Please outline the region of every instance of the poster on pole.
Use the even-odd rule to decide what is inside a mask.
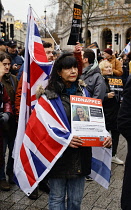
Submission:
[[[72,95],[70,96],[71,108],[71,128],[73,135],[80,136],[83,141],[83,145],[81,146],[87,146],[102,147],[103,145],[103,143],[107,136],[107,132],[108,133],[105,127],[105,122],[103,109],[102,105],[102,101],[99,99],[92,98],[79,96]]]
[[[82,6],[77,4],[74,4],[73,17],[72,22],[71,31],[67,45],[76,45],[76,42],[79,42],[80,31],[82,18]]]

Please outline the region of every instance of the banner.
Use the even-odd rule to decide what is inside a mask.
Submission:
[[[110,89],[112,92],[115,92],[115,97],[116,97],[118,102],[121,102],[123,99],[123,95],[122,97],[123,91],[123,85],[122,78],[117,76],[112,76],[114,75],[110,76],[106,76],[106,78],[108,78]]]
[[[104,112],[103,114],[102,101],[99,99],[91,98],[87,97],[75,96],[70,96],[71,106],[71,129],[73,134],[77,136],[80,136],[83,141],[83,145],[81,146],[92,146],[99,147],[103,146],[103,142],[107,136],[107,132],[105,127]]]
[[[76,45],[76,42],[79,42],[80,31],[82,18],[82,6],[77,4],[74,4],[73,17],[71,31],[69,39],[67,45]]]
[[[98,42],[93,42],[93,43],[87,46],[87,48],[96,49],[98,48],[99,50],[99,47],[97,43]]]

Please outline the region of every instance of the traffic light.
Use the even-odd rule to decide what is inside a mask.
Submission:
[[[115,34],[114,40],[118,46],[118,42],[119,34],[117,34],[119,33]]]
[[[10,24],[10,36],[13,40],[14,36],[14,24]]]
[[[6,34],[6,22],[4,21],[5,22],[1,22],[0,25],[0,29],[2,33]]]

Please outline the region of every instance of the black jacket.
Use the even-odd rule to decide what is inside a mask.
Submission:
[[[111,92],[110,87],[108,83],[108,77],[105,76],[104,78],[106,86],[106,92],[103,102],[103,108],[105,119],[106,129],[109,130],[116,130],[117,128],[117,117],[119,109],[119,104],[115,96],[112,98],[108,98],[108,93]]]
[[[89,147],[84,147],[74,148],[68,147],[62,155],[55,164],[51,170],[48,175],[48,177],[53,178],[74,178],[78,176],[84,176],[90,174],[91,170],[91,156],[92,158],[91,148]],[[65,110],[69,123],[72,123],[70,122],[71,116],[70,97],[65,92],[65,90],[63,84],[57,83],[58,84],[55,84],[59,86],[59,90],[61,90],[61,93],[59,94]],[[51,90],[46,89],[45,93],[48,99],[58,98],[57,97],[59,96],[53,91],[49,91]],[[78,87],[76,93],[76,95],[78,95],[82,96],[82,91],[80,87]]]
[[[125,88],[123,94],[123,101],[120,108],[118,115],[118,128],[120,133],[126,138],[129,143],[131,139],[131,76],[129,76],[128,79],[127,84],[126,82]]]

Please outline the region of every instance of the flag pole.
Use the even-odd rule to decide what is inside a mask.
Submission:
[[[48,27],[44,25],[43,21],[42,21],[34,10],[33,7],[32,9],[41,23],[42,23],[43,26],[49,34],[50,36],[58,47],[58,50],[60,50],[59,46],[51,34],[48,28],[46,28]]]

